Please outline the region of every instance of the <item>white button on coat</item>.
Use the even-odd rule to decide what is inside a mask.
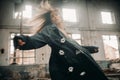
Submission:
[[[70,67],[68,68],[69,72],[73,72],[74,67]]]
[[[80,76],[83,76],[87,73],[84,71],[80,73]]]
[[[61,43],[65,43],[65,38],[62,38],[61,41]]]
[[[64,55],[64,51],[63,50],[59,50],[59,54],[62,55]]]

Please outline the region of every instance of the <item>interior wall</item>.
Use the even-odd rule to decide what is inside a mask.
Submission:
[[[82,41],[83,45],[93,45],[98,46],[100,50],[99,53],[93,54],[92,56],[97,60],[106,60],[104,53],[104,48],[101,36],[105,34],[114,34],[120,37],[120,33],[119,22],[120,18],[118,17],[120,16],[119,14],[120,12],[117,10],[120,10],[117,4],[112,2],[104,2],[106,0],[101,1],[97,0],[75,0],[77,1],[73,3],[68,0],[67,0],[62,3],[62,7],[60,8],[64,7],[68,8],[72,8],[72,7],[77,9],[78,14],[77,19],[78,17],[78,22],[76,23],[67,23],[66,21],[66,29],[68,33],[80,33],[83,39]],[[9,65],[9,61],[8,63],[9,57],[9,38],[10,32],[19,32],[19,25],[20,21],[13,18],[13,14],[15,9],[15,5],[14,7],[15,2],[14,1],[6,0],[5,1],[3,0],[0,4],[0,23],[0,45],[1,43],[0,48],[4,48],[5,49],[5,53],[4,54],[0,54],[0,65]],[[100,11],[103,11],[101,10],[106,11],[111,11],[115,12],[116,24],[102,24],[101,21]],[[48,53],[50,49],[46,51],[46,48],[41,50],[45,50],[45,51],[42,51],[43,53]],[[38,65],[40,61],[39,58],[40,57],[37,57],[37,61]],[[29,32],[28,30],[24,30],[25,27],[27,26],[23,27],[24,32]],[[44,62],[48,62],[48,59],[47,61]],[[119,49],[120,51],[120,46]],[[38,51],[39,53],[39,50]]]

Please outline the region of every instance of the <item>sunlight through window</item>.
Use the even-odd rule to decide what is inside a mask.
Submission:
[[[25,9],[23,12],[23,16],[22,17],[25,18],[32,18],[32,6],[28,5],[27,5],[26,4]],[[21,14],[20,10],[19,12],[15,12],[14,16],[16,20],[17,19],[21,19]]]
[[[75,39],[81,39],[81,35],[79,34],[72,34],[72,38]]]
[[[80,46],[82,41],[81,34],[69,34],[71,33],[68,34],[69,36],[70,37],[80,44]]]
[[[104,24],[113,24],[114,22],[112,18],[112,16],[111,12],[101,12],[102,22]]]
[[[64,8],[62,9],[63,15],[63,20],[71,22],[77,22],[76,14],[76,10],[74,9],[70,9]]]
[[[23,12],[23,17],[26,18],[31,18],[32,16],[32,6],[28,5],[27,6],[26,4],[25,9]]]
[[[119,56],[118,44],[117,40],[117,36],[113,35],[104,35],[102,36],[104,45],[105,55],[107,59],[115,59],[119,58],[120,54]]]

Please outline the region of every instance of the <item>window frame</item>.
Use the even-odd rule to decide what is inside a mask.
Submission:
[[[73,39],[79,44],[81,45],[82,43],[82,38],[80,33],[68,33],[68,36]],[[75,39],[71,36],[74,34],[79,34],[80,36],[80,38],[79,39]]]
[[[117,35],[102,35],[103,45],[104,46],[104,53],[105,53],[105,57],[106,59],[111,60],[111,59],[117,59],[117,54],[116,57],[111,57],[109,56],[109,57],[106,55],[106,49],[105,48],[104,40],[108,40],[109,42],[111,42],[111,40],[114,40],[114,39],[111,39],[112,38],[112,36],[116,36],[116,41],[117,41],[117,48],[116,48],[118,53],[118,58],[120,58],[120,51],[119,51],[119,42],[118,42],[118,38]],[[103,38],[103,36],[108,36],[108,38],[107,39]],[[113,48],[113,45],[112,48]],[[110,38],[108,39],[108,38]]]
[[[62,11],[62,15],[63,21],[67,22],[76,23],[78,22],[77,11],[75,8],[68,8],[64,7],[60,10]],[[65,21],[64,15],[64,11],[63,10],[65,9],[70,10],[75,10],[75,13],[72,13],[76,15],[74,15],[75,17],[75,21],[69,21],[74,19],[69,18],[71,17],[70,15],[68,20],[68,17]],[[72,12],[73,11],[71,11],[71,12]]]
[[[13,63],[13,59],[15,58],[19,60],[19,62],[16,61],[17,64],[22,65],[36,64],[36,49],[28,50],[16,50],[16,52],[17,54],[18,52],[17,57],[14,57],[14,49],[13,45],[14,47],[13,42],[13,37],[16,35],[20,35],[20,34],[13,32],[10,33],[10,37],[9,41],[10,43],[8,47],[9,47],[9,64],[12,64]],[[29,61],[27,62],[29,63],[25,63],[24,59],[27,59],[28,60],[33,58],[35,60],[33,62]],[[30,53],[34,55],[32,56],[25,56],[23,55],[27,53]],[[11,37],[12,33],[14,36]],[[13,49],[12,51],[10,50]],[[27,35],[26,33],[25,35]]]
[[[116,24],[114,12],[110,11],[101,11],[100,14],[101,16],[101,20],[102,24]],[[105,21],[107,22],[103,22],[106,20],[103,21],[104,18],[102,17],[106,15],[102,15],[102,13],[103,13],[107,13],[105,14],[110,13],[110,16],[111,22]]]

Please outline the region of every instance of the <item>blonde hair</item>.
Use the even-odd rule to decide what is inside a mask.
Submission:
[[[40,3],[40,7],[38,13],[31,21],[32,25],[34,26],[32,30],[33,31],[35,31],[35,33],[40,32],[38,31],[42,31],[41,30],[45,25],[52,24],[50,13],[51,15],[51,12],[59,12],[58,9],[54,8],[50,5],[48,1],[43,1]],[[59,28],[62,33],[63,31],[63,34],[67,35],[67,34],[64,29],[65,28]],[[57,27],[59,27],[58,24]]]
[[[37,11],[38,11],[37,14],[28,22],[34,27],[32,28],[31,28],[33,33],[37,33],[37,32],[41,31],[41,30],[44,26],[45,24],[49,23],[47,21],[49,20],[45,18],[47,18],[51,16],[49,15],[52,10],[53,12],[54,8],[52,8],[52,6],[47,2],[49,1],[41,1],[40,5]],[[51,24],[50,20],[49,21]],[[46,22],[47,22],[48,23],[46,23]]]

